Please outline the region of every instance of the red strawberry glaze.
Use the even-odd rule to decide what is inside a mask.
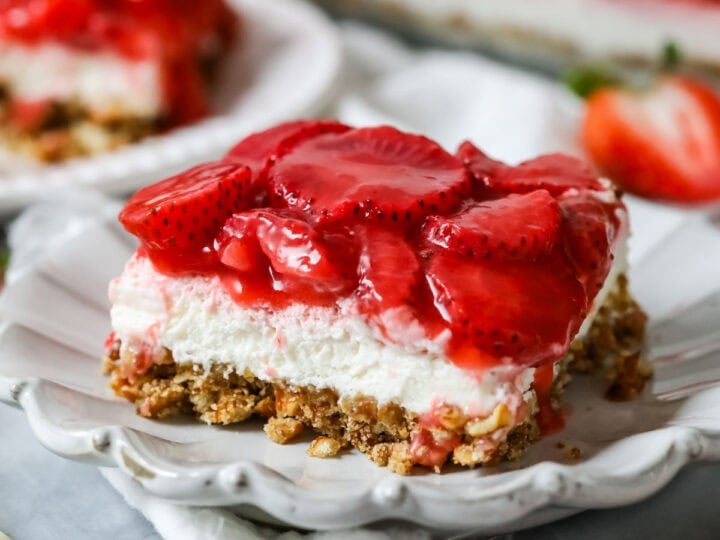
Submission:
[[[113,348],[116,344],[117,339],[116,334],[115,332],[110,332],[104,343],[104,351],[108,354],[110,353]]]
[[[10,102],[6,112],[8,123],[16,129],[20,131],[31,131],[39,127],[41,123],[47,116],[48,111],[52,105],[51,101],[46,99],[34,100],[13,99]]]
[[[565,425],[565,420],[561,412],[557,410],[552,406],[551,399],[551,391],[554,378],[554,366],[550,363],[537,368],[534,375],[534,385],[538,406],[538,412],[536,418],[540,430],[543,435],[547,435],[561,431]]]
[[[449,357],[460,367],[478,373],[497,365],[550,366],[564,355],[585,318],[600,283],[608,273],[623,207],[602,185],[579,175],[577,161],[554,156],[534,161],[553,165],[550,169],[522,167],[523,185],[508,184],[509,195],[485,189],[470,196],[464,164],[477,179],[477,168],[465,159],[459,161],[429,140],[385,127],[356,129],[330,123],[318,129],[316,122],[297,122],[242,140],[223,162],[230,173],[242,176],[241,189],[221,200],[223,222],[218,225],[217,199],[206,203],[206,186],[223,181],[223,173],[200,189],[181,177],[169,180],[173,193],[162,199],[163,188],[143,188],[121,214],[134,216],[129,228],[153,254],[151,259],[161,273],[216,275],[238,304],[279,310],[293,303],[328,306],[348,301],[388,340],[411,344],[418,334],[407,329],[420,326],[429,338],[442,339]],[[179,246],[153,236],[158,213],[155,197],[163,200],[162,213],[172,200],[194,209],[188,217],[195,228],[214,234],[214,242]],[[481,241],[483,233],[493,237],[481,257],[457,248],[461,241]],[[493,161],[483,174],[490,184],[499,171],[511,171],[513,167]],[[506,246],[522,245],[516,235],[532,239],[529,251],[510,256]],[[432,463],[447,455],[445,440],[432,443],[437,452],[423,458]],[[262,197],[237,200],[236,195],[246,193],[246,180]],[[212,264],[197,266],[198,244]],[[428,238],[428,224],[451,224]],[[540,374],[537,383],[542,395],[545,380]],[[370,203],[363,197],[372,189]],[[533,188],[533,175],[540,179]]]
[[[441,467],[447,460],[448,456],[461,442],[461,438],[458,434],[445,431],[446,430],[434,430],[422,428],[413,435],[409,451],[416,463],[430,467]]]
[[[167,119],[171,126],[193,121],[209,113],[200,62],[210,46],[219,51],[226,49],[235,38],[237,31],[237,17],[223,0],[133,0],[0,0],[0,41],[18,42],[30,46],[53,42],[84,51],[111,50],[132,60],[148,59],[160,65],[163,77]]]

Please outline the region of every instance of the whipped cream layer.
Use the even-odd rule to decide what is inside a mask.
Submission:
[[[24,101],[40,101],[48,99],[63,101],[74,100],[86,107],[94,114],[101,117],[116,116],[154,117],[160,113],[163,105],[163,84],[159,65],[147,59],[133,60],[110,51],[85,51],[52,43],[29,45],[8,41],[0,42],[0,83],[7,85],[13,97]]]
[[[371,396],[381,404],[392,402],[420,414],[442,402],[458,406],[469,416],[485,416],[501,403],[506,404],[520,422],[522,418],[534,375],[534,368],[502,366],[477,375],[457,367],[444,353],[447,334],[432,340],[413,329],[416,334],[410,344],[401,345],[388,341],[358,314],[351,299],[340,301],[337,307],[311,307],[298,304],[279,310],[246,307],[235,302],[215,276],[169,277],[157,272],[147,257],[135,255],[128,263],[123,273],[110,284],[112,326],[123,347],[134,354],[149,353],[163,346],[172,351],[175,361],[199,363],[206,368],[218,363],[231,366],[241,373],[247,368],[264,381],[281,379],[293,385],[335,389],[341,397]],[[587,331],[597,309],[619,275],[625,271],[625,242],[623,238],[616,247],[617,255],[611,273],[581,331]]]

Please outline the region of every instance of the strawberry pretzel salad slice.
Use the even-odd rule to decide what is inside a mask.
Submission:
[[[138,250],[110,286],[113,331],[106,344],[105,366],[115,392],[133,402],[141,415],[156,418],[188,413],[210,424],[230,424],[258,416],[266,418],[265,431],[274,442],[287,443],[307,428],[318,435],[307,452],[320,458],[353,446],[396,473],[409,473],[415,465],[440,470],[447,462],[469,467],[517,458],[540,435],[562,429],[564,419],[558,400],[569,364],[585,368],[612,364],[615,376],[612,398],[631,397],[643,387],[636,351],[643,337],[645,316],[629,294],[626,277],[627,211],[609,182],[597,179],[581,162],[562,155],[542,156],[514,167],[492,160],[467,141],[454,156],[429,139],[385,126],[357,129],[332,121],[299,121],[277,126],[239,142],[222,161],[203,164],[138,191],[120,213],[120,222],[141,241]]]
[[[238,16],[224,0],[0,0],[0,145],[12,155],[42,162],[54,162],[116,148],[144,137],[199,120],[210,113],[209,95],[215,72],[228,53],[239,31]]]

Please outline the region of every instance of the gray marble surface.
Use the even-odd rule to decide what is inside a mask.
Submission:
[[[120,495],[111,487],[94,467],[71,462],[51,454],[35,440],[21,411],[0,404],[0,530],[15,540],[53,540],[58,539],[91,540],[103,538],[118,540],[142,540],[159,538],[152,526],[137,512],[126,505]],[[617,509],[585,512],[559,522],[530,530],[498,537],[502,539],[529,540],[611,539],[616,540],[646,538],[656,540],[691,539],[708,540],[720,538],[720,464],[699,464],[687,468],[663,491],[643,503]]]

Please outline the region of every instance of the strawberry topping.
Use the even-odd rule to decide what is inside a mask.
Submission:
[[[217,277],[238,303],[278,309],[297,302],[309,305],[339,306],[346,299],[390,342],[415,343],[417,339],[443,338],[448,356],[463,369],[480,370],[500,364],[541,365],[560,359],[567,351],[611,265],[613,248],[621,226],[622,205],[575,160],[551,154],[514,167],[490,159],[469,143],[462,144],[456,159],[430,140],[387,127],[355,129],[330,121],[287,123],[239,142],[223,161],[207,164],[138,191],[120,215],[121,222],[139,238],[160,272],[197,272]],[[447,451],[436,444],[437,454],[427,462],[444,459]],[[472,195],[468,167],[476,187]]]
[[[213,241],[226,219],[235,212],[246,208],[251,182],[250,171],[246,167],[229,163],[213,162],[197,166],[185,172],[141,189],[132,196],[120,214],[119,219],[127,230],[139,238],[154,262],[167,270],[182,271],[205,267],[209,261],[214,262],[216,258],[212,254]]]
[[[298,120],[277,125],[264,131],[252,134],[239,142],[229,151],[223,159],[227,161],[242,163],[250,168],[257,184],[264,185],[267,172],[278,157],[285,154],[301,142],[326,133],[341,133],[351,128],[338,122],[327,120]],[[258,204],[263,204],[267,200],[266,190],[262,189],[258,194]]]
[[[610,248],[617,235],[620,225],[614,212],[615,206],[609,203],[604,203],[595,197],[589,196],[586,192],[568,193],[560,198],[559,203],[564,216],[565,240],[566,251],[580,279],[584,283],[589,298],[593,298],[602,286],[611,266],[613,256],[610,252]]]
[[[279,155],[285,153],[301,142],[322,134],[331,133],[339,133],[349,130],[348,126],[335,121],[327,120],[299,120],[280,124],[261,132],[254,133],[237,143],[226,155],[224,159],[230,161],[237,161],[248,166],[257,176],[270,163],[274,161]]]
[[[510,167],[487,156],[467,140],[459,148],[457,154],[469,170],[475,183],[475,189],[481,193],[491,192],[503,194],[510,193],[526,193],[540,189],[544,189],[556,196],[571,188],[599,190],[605,189],[586,164],[579,160],[563,154],[547,154],[524,162],[514,167]]]
[[[583,287],[560,253],[555,256],[532,264],[489,261],[480,262],[440,251],[433,256],[427,269],[427,279],[433,293],[435,304],[452,331],[451,347],[454,352],[455,361],[467,369],[493,365],[505,358],[510,358],[516,364],[531,365],[562,357],[586,315],[587,301]]]
[[[54,42],[83,51],[108,51],[133,59],[149,60],[157,64],[163,80],[164,106],[162,112],[164,124],[171,127],[193,121],[207,114],[209,110],[203,69],[208,60],[229,47],[236,34],[237,17],[223,0],[48,0],[0,0],[0,39],[23,43],[31,46],[46,42]]]
[[[503,163],[493,159],[488,156],[469,141],[465,141],[457,148],[456,157],[461,160],[471,176],[477,190],[483,193],[488,183],[502,171],[508,167]]]
[[[293,208],[297,208],[311,215],[316,222],[363,220],[383,220],[389,223],[416,223],[429,214],[444,213],[457,208],[468,195],[469,183],[463,165],[439,146],[425,137],[403,133],[391,127],[384,127],[356,129],[340,134],[330,134],[317,137],[300,144],[276,162],[270,173],[269,182],[276,199]]]
[[[396,232],[371,226],[358,228],[357,233],[361,247],[358,268],[359,278],[358,295],[377,311],[409,303],[413,301],[413,291],[418,282],[420,266],[415,252],[402,236]]]
[[[527,194],[511,195],[504,198],[476,203],[458,214],[449,216],[431,216],[426,222],[424,229],[428,241],[436,245],[466,256],[485,259],[498,258],[518,258],[534,260],[547,253],[553,248],[558,238],[561,216],[557,201],[546,190],[538,190]]]
[[[504,168],[489,182],[488,187],[497,191],[516,193],[524,193],[539,189],[544,189],[554,195],[558,195],[571,188],[578,188],[592,190],[602,190],[603,186],[585,163],[575,158],[561,154],[547,154],[521,163],[515,167]]]
[[[227,220],[218,238],[217,248],[221,263],[242,272],[251,272],[255,271],[262,256],[266,257],[273,272],[283,277],[312,283],[317,289],[331,291],[342,290],[345,286],[345,280],[341,274],[340,267],[334,263],[329,248],[331,244],[332,236],[325,238],[308,224],[300,214],[285,210],[260,209],[235,214]]]

